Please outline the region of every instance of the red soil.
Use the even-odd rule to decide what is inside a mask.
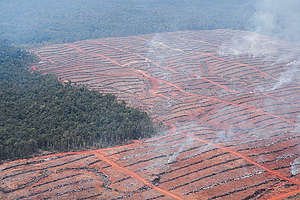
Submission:
[[[230,44],[232,36],[245,33],[231,30],[219,30],[215,31],[189,31],[117,38],[97,39],[43,47],[34,51],[43,60],[31,69],[45,73],[55,73],[62,82],[69,80],[74,83],[83,84],[92,89],[116,94],[122,100],[133,106],[143,109],[149,113],[153,119],[167,123],[171,128],[157,137],[134,142],[128,145],[104,149],[54,154],[0,164],[0,197],[6,199],[164,199],[294,199],[300,192],[300,174],[299,159],[300,148],[299,121],[300,108],[298,104],[300,97],[298,79],[277,86],[284,73],[294,67],[289,65],[291,60],[276,63],[276,57],[290,53],[296,56],[300,56],[300,51],[285,44],[278,44],[279,51],[274,57],[259,56],[261,57],[218,55],[218,49],[223,44]]]

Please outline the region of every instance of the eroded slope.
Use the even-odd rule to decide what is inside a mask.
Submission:
[[[64,153],[5,163],[0,166],[1,194],[6,199],[53,199],[57,198],[68,199],[235,199],[280,199],[294,196],[300,192],[299,123],[299,84],[298,71],[300,54],[299,47],[255,35],[258,43],[239,43],[239,38],[245,38],[248,33],[228,30],[190,31],[107,39],[90,40],[44,47],[33,51],[41,58],[41,62],[32,69],[45,73],[55,73],[62,82],[70,80],[74,83],[87,85],[91,89],[113,93],[133,106],[144,109],[155,119],[163,122],[172,128],[156,138],[135,142],[130,145],[112,148],[72,153]]]

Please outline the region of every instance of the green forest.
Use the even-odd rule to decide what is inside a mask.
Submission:
[[[219,29],[226,28],[244,30],[251,30],[251,17],[255,11],[255,5],[258,0],[250,0],[246,1],[240,0],[155,0],[87,0],[62,0],[58,1],[48,0],[4,0],[0,2],[0,38],[5,38],[15,43],[25,45],[41,45],[51,43],[64,43],[94,38],[116,37],[151,33],[168,32],[183,30],[198,30]]]
[[[25,51],[10,45],[6,42],[1,42],[0,45],[0,149],[0,160],[20,158],[27,157],[39,153],[48,152],[67,151],[116,145],[127,143],[131,140],[151,136],[156,132],[153,123],[146,113],[126,106],[125,102],[118,102],[115,96],[108,94],[101,94],[96,91],[91,91],[83,86],[72,86],[71,83],[63,84],[58,81],[53,75],[43,75],[31,72],[28,69],[31,64],[37,61],[36,57]]]

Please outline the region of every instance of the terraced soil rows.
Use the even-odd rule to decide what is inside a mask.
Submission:
[[[257,56],[220,54],[220,47],[229,49],[234,37],[246,34],[240,31],[224,30],[214,31],[189,31],[117,38],[89,40],[66,44],[53,45],[33,50],[41,59],[40,63],[31,69],[45,73],[54,73],[62,82],[67,81],[78,84],[83,84],[92,89],[116,94],[120,100],[125,100],[129,105],[141,108],[148,112],[154,120],[162,121],[171,128],[155,138],[137,141],[125,146],[79,152],[61,153],[4,163],[0,167],[0,195],[5,199],[181,199],[294,199],[300,191],[300,145],[299,122],[300,106],[299,83],[295,70],[299,63],[293,61],[300,58],[300,46],[293,46],[277,41],[275,54]],[[270,38],[262,37],[261,42],[270,43]],[[285,59],[280,59],[282,55],[290,55]]]

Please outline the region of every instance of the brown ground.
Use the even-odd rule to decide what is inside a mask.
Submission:
[[[270,39],[261,37],[259,44],[260,50],[267,49],[266,53],[254,56],[226,53],[226,49],[235,43],[236,37],[248,33],[226,30],[214,31],[189,31],[118,38],[97,39],[49,46],[34,50],[42,61],[32,69],[45,73],[55,73],[61,81],[70,81],[86,85],[91,89],[115,94],[132,106],[138,107],[148,112],[154,120],[162,121],[170,126],[169,130],[154,138],[134,142],[125,146],[79,152],[61,153],[4,163],[0,167],[0,197],[4,199],[191,199],[295,199],[300,191],[300,151],[299,116],[300,84],[297,78],[297,63],[292,61],[300,57],[299,46],[291,46],[278,41],[270,46]],[[220,54],[220,50],[224,50],[226,54]]]

